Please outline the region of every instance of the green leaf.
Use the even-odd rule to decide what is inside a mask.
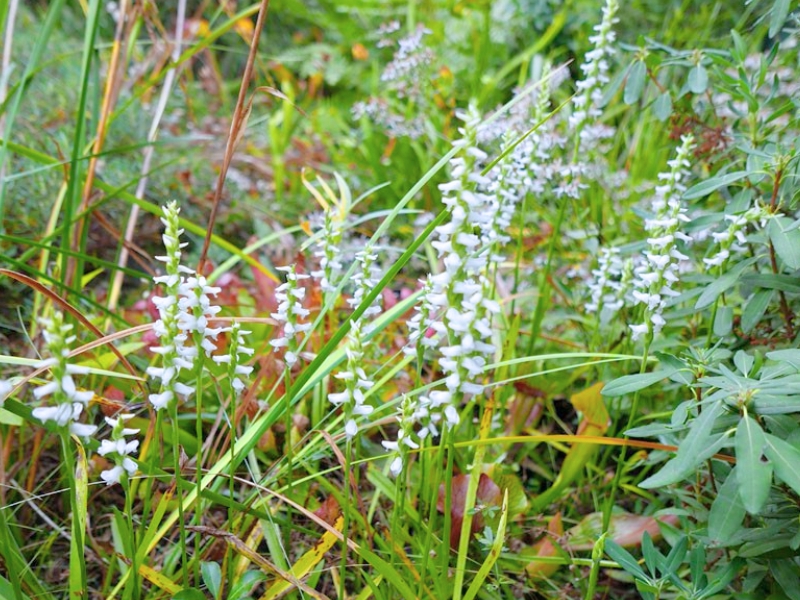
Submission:
[[[635,60],[632,65],[627,78],[624,90],[623,99],[626,104],[630,105],[636,103],[640,98],[646,82],[647,70],[644,61],[640,60]]]
[[[758,514],[769,496],[772,480],[772,465],[761,460],[765,443],[764,433],[758,423],[750,417],[745,414],[738,424],[735,436],[735,444],[737,464],[736,468],[739,485],[739,492],[746,509],[750,514]]]
[[[766,273],[762,274],[742,276],[742,283],[748,285],[768,289],[772,289],[792,293],[800,293],[800,286],[797,282],[797,278],[793,276],[779,274]]]
[[[731,30],[731,35],[733,40],[734,46],[734,50],[732,53],[735,59],[740,62],[744,61],[748,54],[747,47],[741,35],[735,30]]]
[[[627,572],[644,582],[648,582],[649,578],[633,556],[626,550],[610,539],[606,539],[605,544],[605,551],[611,559],[617,563]]]
[[[647,489],[660,487],[679,482],[695,471],[697,466],[715,454],[727,440],[727,436],[723,434],[712,435],[711,433],[717,419],[722,413],[724,409],[722,402],[715,402],[705,408],[693,422],[684,440],[680,443],[676,456],[665,464],[661,470],[641,482],[639,486]]]
[[[743,333],[750,333],[763,317],[768,307],[774,293],[774,290],[759,290],[747,299],[741,318],[741,325]]]
[[[751,175],[750,171],[736,171],[710,178],[695,185],[684,193],[683,198],[689,200],[699,198],[707,195],[718,189],[729,185]]]
[[[672,102],[670,92],[667,91],[659,95],[653,104],[653,112],[657,119],[662,122],[666,121],[672,115]]]
[[[718,490],[717,495],[712,504],[708,519],[708,535],[716,544],[725,545],[739,529],[747,512],[739,494],[739,483],[736,476],[736,467],[734,467]]]
[[[733,325],[733,309],[729,306],[719,306],[716,313],[713,326],[713,332],[718,337],[725,337],[731,333]]]
[[[605,396],[620,396],[644,389],[670,376],[673,370],[661,370],[654,372],[629,375],[623,376],[613,380],[604,386],[601,393]]]
[[[741,273],[748,267],[754,263],[756,259],[752,258],[741,262],[721,276],[716,279],[704,289],[695,304],[695,310],[701,310],[709,306],[715,302],[719,296],[725,292],[739,281]]]
[[[663,563],[663,558],[656,548],[655,548],[650,534],[645,530],[642,536],[641,544],[642,554],[650,574],[654,577],[658,577],[659,573],[659,566],[662,561]]]
[[[205,594],[201,591],[195,588],[185,588],[173,595],[173,600],[206,600]]]
[[[749,375],[755,363],[755,358],[743,350],[738,350],[734,356],[733,361],[740,373],[746,376]]]
[[[690,70],[688,77],[688,86],[690,91],[695,94],[701,94],[705,92],[708,86],[708,74],[706,70],[702,65],[698,64]]]
[[[770,38],[774,38],[782,29],[788,15],[790,6],[790,0],[775,0],[770,13],[770,25],[768,34]]]
[[[204,585],[208,588],[210,594],[215,598],[217,598],[219,593],[221,582],[221,570],[220,565],[216,562],[211,562],[201,561],[201,574]]]
[[[767,226],[767,233],[777,253],[786,265],[792,270],[800,269],[800,229],[797,228],[794,221],[784,216],[771,218]]]
[[[779,438],[768,433],[764,435],[766,444],[764,451],[766,455],[772,463],[776,475],[786,484],[793,489],[796,493],[800,494],[800,450]]]
[[[790,600],[800,600],[800,586],[797,585],[800,580],[800,570],[794,560],[790,559],[782,559],[778,560],[769,560],[770,571],[776,581]]]

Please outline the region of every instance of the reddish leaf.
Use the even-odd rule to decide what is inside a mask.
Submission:
[[[658,517],[642,516],[624,512],[619,512],[612,515],[609,529],[610,535],[614,542],[624,547],[635,547],[640,545],[643,534],[646,530],[655,542],[661,538],[660,522],[675,525],[679,519],[674,515],[666,515]],[[569,530],[568,534],[570,550],[574,551],[591,550],[602,531],[603,515],[599,511],[585,516],[580,523]]]
[[[567,554],[555,540],[562,538],[564,534],[561,513],[559,512],[554,515],[548,524],[547,533],[532,547],[533,555],[540,557],[545,557],[566,556]],[[549,577],[555,573],[561,565],[556,563],[537,561],[534,559],[526,566],[526,570],[529,576],[543,578]]]
[[[459,544],[470,475],[455,475],[452,480],[451,505],[450,509],[451,521],[450,543],[452,548],[457,548]],[[481,473],[476,496],[476,505],[489,506],[500,506],[502,502],[502,491],[488,475]],[[484,522],[481,512],[475,512],[471,527],[471,536],[482,530]],[[437,509],[444,514],[445,498],[446,500],[444,484],[440,484],[437,505]]]
[[[340,513],[340,506],[333,495],[329,495],[325,499],[314,512],[314,515],[318,517],[333,527]]]

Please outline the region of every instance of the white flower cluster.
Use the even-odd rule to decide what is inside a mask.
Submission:
[[[372,413],[373,407],[365,403],[365,393],[371,389],[374,383],[367,375],[363,367],[367,345],[366,336],[369,332],[370,326],[364,324],[381,312],[379,295],[372,304],[368,306],[359,318],[352,321],[347,341],[347,368],[334,377],[345,382],[346,389],[341,392],[328,394],[330,402],[336,406],[343,406],[345,413],[345,432],[348,439],[352,439],[359,432],[355,416],[366,416]],[[375,264],[378,257],[371,245],[367,244],[364,249],[356,254],[356,260],[361,267],[353,277],[356,287],[348,303],[353,309],[360,305],[377,284],[380,274]]]
[[[159,346],[150,348],[151,351],[162,356],[162,367],[150,366],[146,374],[161,381],[160,391],[148,397],[156,411],[167,407],[177,395],[187,396],[195,392],[194,388],[177,380],[181,370],[193,370],[199,355],[198,347],[202,348],[208,357],[216,347],[211,340],[216,339],[222,329],[209,327],[207,322],[219,312],[220,307],[211,305],[208,295],[216,295],[221,289],[207,285],[205,277],[195,275],[193,271],[181,264],[181,250],[186,244],[179,241],[183,232],[178,223],[180,209],[174,200],[164,207],[161,221],[166,226],[162,237],[167,254],[155,258],[165,264],[166,275],[154,277],[154,282],[166,285],[165,296],[153,298],[160,317],[154,325],[154,332],[161,342]],[[191,335],[195,345],[187,345]]]
[[[229,344],[228,353],[214,356],[213,359],[217,364],[228,364],[228,375],[231,387],[236,395],[241,394],[245,387],[245,384],[240,377],[252,374],[253,367],[249,365],[245,365],[241,363],[240,355],[244,355],[250,358],[254,353],[254,349],[245,345],[246,344],[244,336],[250,334],[250,331],[242,330],[239,322],[234,322],[229,331]]]
[[[591,271],[593,278],[589,284],[589,290],[591,294],[591,301],[585,305],[586,311],[592,313],[598,312],[602,323],[607,323],[613,315],[623,307],[625,287],[622,280],[624,265],[619,248],[602,248],[599,255],[597,268]]]
[[[766,225],[766,221],[769,216],[768,211],[760,205],[756,205],[743,213],[725,215],[724,219],[729,222],[728,228],[721,232],[711,232],[710,235],[719,246],[719,248],[714,256],[702,260],[709,267],[724,265],[733,252],[745,252],[747,240],[745,234],[746,227],[750,224],[758,222],[762,228]]]
[[[86,438],[94,434],[98,428],[94,425],[81,423],[77,421],[94,394],[90,391],[79,391],[73,379],[72,375],[89,373],[87,368],[68,364],[69,347],[76,339],[74,335],[70,335],[73,326],[64,323],[63,314],[56,312],[51,319],[43,321],[44,329],[43,334],[50,358],[41,362],[40,367],[51,367],[52,381],[33,389],[34,398],[39,399],[52,398],[55,404],[36,407],[32,412],[33,416],[43,422],[51,421],[75,435]]]
[[[299,344],[296,337],[298,333],[304,333],[310,330],[312,323],[302,323],[298,320],[308,316],[311,312],[302,306],[302,301],[305,296],[306,289],[298,286],[298,281],[309,279],[308,275],[296,273],[294,265],[277,268],[286,273],[286,281],[276,288],[276,298],[278,302],[278,312],[270,314],[282,327],[281,335],[269,342],[276,349],[285,347],[284,360],[289,369],[298,361]]]
[[[322,291],[326,293],[335,291],[343,268],[340,258],[345,223],[343,215],[335,213],[332,209],[328,208],[320,215],[321,223],[319,228],[317,246],[314,255],[319,261],[319,269],[311,271],[310,275],[319,280]]]
[[[396,441],[385,440],[381,442],[382,446],[386,449],[392,452],[392,460],[390,464],[390,472],[395,478],[401,473],[405,463],[406,454],[409,449],[419,449],[419,444],[413,439],[414,433],[413,427],[414,423],[415,402],[409,397],[404,395],[401,407],[401,413],[397,418],[399,425]]]
[[[453,144],[463,152],[450,161],[452,181],[439,186],[451,220],[435,229],[432,244],[442,261],[443,271],[430,277],[417,322],[412,322],[414,342],[429,345],[434,342],[424,342],[424,336],[430,326],[447,344],[440,349],[440,366],[444,372],[447,390],[434,390],[418,399],[412,418],[422,426],[416,434],[422,439],[429,435],[438,436],[440,426],[455,427],[460,422],[455,400],[463,395],[477,395],[483,393],[483,386],[479,381],[486,363],[486,356],[493,354],[491,316],[499,311],[499,305],[488,296],[489,285],[485,275],[491,257],[492,245],[503,236],[496,228],[502,226],[505,216],[497,216],[503,199],[498,189],[493,195],[478,190],[490,188],[492,180],[481,175],[479,166],[488,157],[476,144],[476,129],[482,118],[475,110],[460,116],[466,123],[461,130],[462,138]]]
[[[355,103],[352,108],[353,119],[359,119],[366,117],[385,130],[386,134],[392,137],[408,137],[415,140],[424,134],[424,122],[422,114],[411,117],[396,113],[386,99],[373,97],[366,100]]]
[[[423,37],[432,32],[420,24],[412,33],[398,41],[397,49],[391,62],[387,64],[380,78],[382,82],[390,84],[400,98],[418,95],[420,82],[418,76],[421,70],[432,62],[434,56],[432,50],[423,45]]]
[[[111,455],[116,465],[110,469],[102,471],[100,476],[109,486],[120,482],[124,473],[129,477],[136,473],[137,463],[129,457],[137,451],[139,444],[138,440],[127,441],[126,436],[138,434],[139,430],[125,427],[125,422],[135,415],[127,414],[120,414],[117,418],[105,417],[106,423],[112,427],[111,439],[103,439],[97,453],[103,456]]]
[[[375,287],[378,283],[381,277],[381,273],[379,268],[376,264],[378,257],[372,246],[368,244],[364,249],[356,253],[355,257],[356,261],[360,265],[360,269],[354,274],[352,280],[355,285],[353,295],[346,302],[354,309],[360,305],[364,299]],[[364,313],[362,314],[361,319],[369,319],[373,316],[381,313],[381,307],[379,303],[380,295],[373,304],[367,307]]]
[[[680,227],[689,220],[680,198],[686,188],[683,182],[688,176],[688,169],[691,165],[689,158],[694,147],[694,139],[690,134],[681,138],[682,142],[674,159],[667,161],[671,171],[659,174],[658,179],[664,183],[655,187],[655,197],[652,203],[653,216],[645,220],[645,229],[649,235],[647,241],[648,249],[645,253],[646,261],[635,269],[633,297],[636,303],[644,305],[644,323],[630,325],[633,339],[659,332],[666,322],[662,314],[669,299],[679,295],[674,286],[678,279],[679,262],[689,259],[677,249],[676,241],[691,242],[692,238],[680,231]]]
[[[420,302],[414,308],[414,315],[406,322],[409,329],[408,342],[402,351],[408,356],[417,356],[427,348],[435,348],[438,344],[438,333],[432,329],[436,307],[431,303],[430,298],[433,287],[430,274],[423,283]]]
[[[348,336],[346,352],[347,358],[347,365],[346,369],[336,374],[335,378],[345,382],[345,391],[329,394],[329,401],[335,406],[343,406],[345,413],[345,433],[348,439],[354,438],[357,434],[359,429],[355,417],[360,416],[369,416],[373,411],[373,407],[365,403],[365,393],[371,389],[374,383],[367,375],[363,367],[364,361],[366,344],[362,330],[362,324],[360,319],[352,322]]]
[[[613,27],[618,20],[616,14],[619,8],[618,0],[606,0],[601,23],[594,27],[596,34],[590,37],[589,41],[593,44],[593,49],[586,54],[585,61],[580,67],[585,76],[584,80],[576,82],[577,93],[573,99],[573,112],[569,119],[569,126],[574,131],[579,132],[582,147],[591,147],[599,140],[608,137],[609,129],[596,122],[601,115],[602,87],[609,82],[608,72],[609,67],[607,58],[615,53],[614,43],[616,36]]]

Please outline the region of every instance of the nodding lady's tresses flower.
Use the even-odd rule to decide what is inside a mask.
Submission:
[[[154,353],[162,356],[162,367],[150,366],[146,374],[161,381],[161,391],[148,397],[156,411],[166,407],[179,395],[187,396],[195,392],[194,388],[177,380],[181,370],[193,370],[199,355],[198,346],[209,356],[216,347],[212,342],[222,330],[208,327],[208,321],[218,313],[221,308],[211,305],[208,296],[219,293],[219,288],[208,285],[205,278],[197,275],[190,269],[180,264],[182,248],[187,245],[179,241],[183,230],[179,228],[179,208],[174,200],[164,207],[161,221],[166,226],[162,237],[166,252],[164,256],[156,256],[157,260],[165,263],[165,274],[154,278],[154,282],[165,285],[166,289],[164,296],[152,299],[161,316],[154,326],[154,332],[162,344],[149,349]],[[191,335],[195,345],[187,345]]]
[[[360,416],[367,416],[373,412],[373,407],[365,403],[365,395],[372,387],[374,383],[367,375],[363,367],[366,345],[362,328],[362,321],[359,319],[351,323],[346,349],[347,363],[346,369],[336,374],[335,378],[345,382],[345,390],[341,392],[328,394],[329,401],[336,406],[342,406],[345,413],[345,432],[348,439],[354,438],[358,432],[358,426],[355,417]]]
[[[597,33],[588,39],[593,45],[593,49],[586,54],[585,61],[580,67],[585,76],[583,80],[576,83],[577,93],[573,99],[573,112],[569,119],[570,129],[579,133],[581,145],[592,146],[597,140],[608,137],[608,129],[598,125],[597,120],[601,115],[602,87],[609,82],[608,72],[609,67],[607,58],[616,53],[614,46],[616,37],[613,27],[618,20],[616,14],[619,8],[619,0],[606,0],[601,23],[593,28]]]
[[[33,394],[39,400],[51,398],[55,404],[36,407],[32,412],[33,416],[43,422],[52,421],[59,427],[67,428],[69,432],[80,437],[90,437],[97,430],[96,426],[77,422],[79,418],[93,396],[92,391],[79,391],[73,379],[73,374],[85,374],[89,371],[83,367],[68,364],[69,347],[76,338],[70,334],[72,326],[64,323],[63,314],[56,312],[52,318],[43,322],[45,328],[43,334],[47,348],[52,358],[43,361],[41,365],[51,367],[52,381],[34,389]]]
[[[453,181],[439,186],[451,220],[435,229],[436,239],[431,242],[442,261],[443,271],[430,277],[417,323],[412,319],[414,342],[420,344],[429,323],[446,345],[440,349],[441,356],[439,363],[445,375],[446,390],[434,390],[419,398],[412,417],[422,425],[418,433],[420,438],[439,435],[440,426],[455,427],[460,422],[455,400],[465,395],[473,396],[482,393],[484,387],[478,381],[489,354],[493,353],[491,315],[499,311],[499,305],[488,296],[489,285],[484,274],[493,256],[490,249],[499,236],[494,228],[503,220],[496,217],[500,206],[497,195],[478,191],[489,187],[491,180],[480,174],[479,164],[488,156],[477,147],[476,136],[481,116],[472,108],[469,113],[459,115],[466,123],[461,130],[462,138],[453,144],[463,152],[449,162]]]
[[[414,423],[415,402],[408,396],[404,396],[401,407],[401,414],[397,418],[399,425],[396,441],[383,440],[381,443],[383,447],[391,452],[390,472],[392,476],[396,477],[401,473],[406,461],[406,456],[409,449],[419,449],[419,444],[413,439],[414,431],[413,429]]]
[[[666,322],[662,314],[669,298],[680,295],[673,289],[678,280],[678,263],[689,259],[677,249],[677,241],[692,242],[691,238],[680,231],[682,224],[689,221],[680,198],[686,188],[683,182],[689,176],[688,169],[691,165],[689,159],[695,142],[690,134],[681,138],[682,142],[674,159],[667,161],[671,171],[659,174],[658,178],[663,183],[655,187],[655,196],[652,203],[653,217],[645,220],[645,229],[648,233],[648,248],[645,254],[646,261],[635,269],[633,297],[636,303],[644,305],[644,322],[630,326],[634,341],[641,336],[659,332]]]
[[[366,322],[374,315],[381,312],[379,295],[369,307],[362,313],[361,317],[352,321],[347,340],[347,368],[333,377],[345,382],[345,391],[328,394],[329,401],[336,406],[342,406],[345,414],[345,432],[348,439],[354,438],[358,432],[357,416],[367,416],[372,413],[373,407],[365,403],[366,395],[374,384],[363,369],[365,350],[368,345],[366,338],[368,332]],[[356,285],[352,298],[347,301],[354,308],[360,305],[377,283],[377,271],[374,263],[378,258],[371,245],[367,244],[363,251],[356,253],[356,260],[361,267],[353,278]]]
[[[310,272],[311,276],[320,280],[320,286],[323,292],[331,292],[336,290],[343,267],[340,257],[344,230],[344,216],[330,207],[322,213],[322,224],[319,234],[319,238],[314,256],[319,259],[319,269]]]
[[[252,366],[241,364],[240,355],[245,355],[249,357],[254,354],[254,349],[246,346],[244,336],[250,334],[250,331],[242,330],[239,322],[234,322],[229,331],[230,342],[227,354],[215,355],[212,359],[218,364],[228,364],[228,376],[232,388],[237,395],[244,391],[245,385],[240,376],[250,375],[253,370]]]
[[[110,469],[102,471],[100,476],[107,485],[112,485],[121,481],[123,473],[129,477],[136,473],[137,463],[129,457],[137,451],[139,444],[139,440],[127,441],[126,436],[138,434],[139,430],[125,427],[125,422],[135,416],[131,414],[122,414],[115,418],[105,417],[106,422],[112,427],[111,438],[102,440],[98,453],[102,456],[111,456],[116,464]]]
[[[608,323],[615,313],[619,311],[624,305],[624,299],[630,288],[632,277],[632,260],[622,261],[619,248],[602,248],[598,260],[598,267],[591,271],[593,278],[588,286],[591,296],[590,302],[585,305],[586,311],[592,313],[598,313],[601,323]]]
[[[300,323],[298,319],[307,317],[311,312],[302,306],[302,301],[305,296],[306,289],[296,285],[299,280],[309,279],[308,275],[296,273],[294,265],[277,268],[286,273],[286,282],[276,288],[276,298],[278,302],[278,311],[270,315],[282,325],[281,336],[269,342],[275,349],[286,348],[284,355],[284,361],[289,368],[296,364],[298,357],[299,345],[295,334],[307,332],[312,327],[312,323]]]
[[[724,219],[730,223],[725,231],[711,233],[712,238],[719,246],[717,253],[711,257],[702,260],[709,267],[718,266],[722,267],[731,256],[733,252],[744,252],[747,241],[744,231],[749,224],[759,222],[761,228],[765,226],[769,213],[763,206],[757,205],[741,214],[725,215]]]

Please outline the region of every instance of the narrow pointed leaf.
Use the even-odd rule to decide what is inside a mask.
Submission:
[[[739,492],[746,509],[750,514],[756,514],[761,510],[769,495],[772,479],[772,465],[761,460],[765,443],[764,433],[758,423],[746,414],[740,421],[735,434],[735,443],[737,462],[737,477],[739,484]]]

